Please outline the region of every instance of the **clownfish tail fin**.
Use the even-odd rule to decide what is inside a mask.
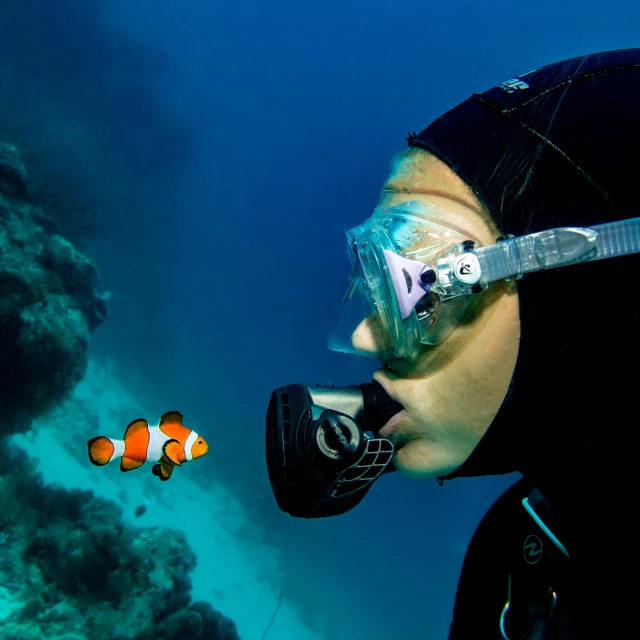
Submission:
[[[108,464],[112,459],[120,457],[123,454],[115,449],[121,449],[115,445],[119,442],[103,436],[99,436],[91,439],[87,442],[89,459],[91,463],[97,466],[102,466]]]

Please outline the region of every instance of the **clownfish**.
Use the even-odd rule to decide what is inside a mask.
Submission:
[[[170,478],[174,467],[205,455],[209,448],[204,439],[195,432],[182,424],[183,415],[176,411],[171,411],[162,415],[158,426],[150,426],[145,419],[139,418],[131,422],[126,429],[122,441],[102,436],[93,438],[87,442],[89,461],[97,466],[103,466],[115,459],[120,459],[120,470],[126,472],[137,468],[146,462],[154,464],[151,472],[163,482]]]

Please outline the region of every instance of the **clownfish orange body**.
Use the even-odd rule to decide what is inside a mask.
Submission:
[[[171,411],[162,415],[159,426],[150,426],[145,419],[140,418],[131,422],[126,429],[122,441],[102,436],[95,437],[87,442],[89,459],[95,466],[103,466],[115,459],[120,459],[120,469],[124,472],[136,469],[146,462],[153,464],[152,472],[163,481],[169,480],[174,467],[202,456],[208,452],[208,446],[204,439],[195,432],[182,424],[182,415],[176,411]]]

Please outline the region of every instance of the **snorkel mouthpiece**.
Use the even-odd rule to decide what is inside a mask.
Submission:
[[[377,382],[342,388],[294,384],[274,390],[270,399],[266,421],[266,455],[268,472],[273,493],[279,508],[293,517],[314,518],[338,515],[355,507],[364,497],[374,481],[384,473],[395,470],[392,460],[394,448],[389,440],[378,437],[379,429],[403,407],[390,397]]]

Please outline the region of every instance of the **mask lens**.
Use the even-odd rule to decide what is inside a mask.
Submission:
[[[388,332],[384,330],[371,298],[369,290],[359,269],[357,267],[352,274],[349,287],[345,296],[329,337],[328,344],[329,348],[336,351],[373,358],[377,357],[381,350],[387,350],[392,348]]]
[[[378,211],[362,225],[348,231],[349,250],[353,269],[349,288],[329,338],[329,349],[380,359],[381,354],[392,355],[397,358],[409,357],[415,353],[420,343],[432,345],[447,339],[468,302],[467,296],[452,300],[441,300],[436,285],[416,301],[415,296],[407,308],[407,300],[420,286],[416,279],[422,267],[436,271],[438,257],[466,239],[457,232],[435,223],[428,218],[429,211],[420,203],[408,202],[388,210]],[[409,266],[406,270],[387,258],[384,254],[403,258]],[[402,296],[403,307],[408,309],[401,314],[397,294]],[[399,270],[406,276],[406,283],[399,277]]]
[[[400,319],[397,303],[387,265],[383,255],[382,247],[390,246],[389,239],[383,234],[370,231],[361,237],[359,242],[352,242],[354,268],[351,275],[350,284],[331,332],[328,343],[329,348],[333,350],[378,359],[382,354],[391,355],[397,358],[409,356],[415,348],[418,329],[415,314],[404,320]]]

